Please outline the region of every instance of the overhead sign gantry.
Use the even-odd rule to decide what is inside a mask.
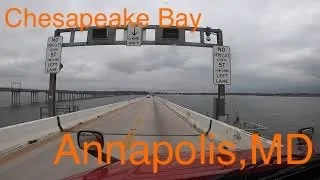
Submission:
[[[216,103],[215,110],[215,118],[219,120],[219,116],[225,116],[225,84],[231,84],[231,66],[230,58],[224,57],[229,53],[230,55],[230,48],[223,46],[223,42],[222,31],[219,29],[212,29],[208,27],[204,28],[197,28],[195,31],[199,32],[199,42],[186,42],[186,31],[194,31],[195,27],[186,27],[182,28],[173,26],[164,28],[157,25],[149,25],[142,28],[136,25],[130,25],[127,27],[89,27],[83,30],[88,32],[87,34],[87,40],[84,42],[75,42],[75,35],[77,31],[83,31],[79,28],[56,29],[55,36],[51,38],[61,41],[61,33],[70,33],[70,41],[62,43],[62,47],[92,46],[103,45],[124,45],[131,46],[154,45],[166,45],[183,46],[198,47],[213,48],[214,79],[214,83],[218,85],[218,97],[215,102]],[[49,96],[49,116],[56,116],[55,108],[56,80],[56,76],[59,71],[50,73]],[[154,41],[146,40],[146,30],[154,30]],[[125,39],[119,41],[115,38],[119,30],[124,30],[125,35]],[[205,42],[205,35],[207,40],[209,40],[211,35],[216,36],[217,42],[214,44]],[[62,50],[60,48],[60,52],[56,52],[55,54],[60,55]],[[228,74],[223,76],[221,71]],[[228,78],[221,79],[225,77]]]

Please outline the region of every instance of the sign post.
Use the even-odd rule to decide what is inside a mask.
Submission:
[[[141,46],[142,38],[142,28],[136,25],[137,24],[133,25],[130,25],[129,23],[127,31],[127,46]]]
[[[214,108],[215,115],[215,117],[218,121],[220,118],[218,117],[226,115],[225,114],[225,85],[227,84],[231,84],[231,63],[230,48],[228,47],[223,46],[223,42],[222,31],[218,31],[217,34],[217,45],[213,47],[213,78],[214,84],[218,84],[218,98],[214,98],[214,103],[215,109]],[[228,58],[224,57],[228,55]],[[210,128],[208,129],[211,129],[211,125],[210,123]]]
[[[62,68],[61,63],[61,54],[63,41],[63,37],[60,36],[60,32],[56,31],[54,37],[49,37],[47,46],[47,50],[45,72],[50,74],[48,98],[48,113],[49,117],[55,116],[56,114],[56,97],[55,99],[56,93],[56,74],[59,73],[61,68]]]

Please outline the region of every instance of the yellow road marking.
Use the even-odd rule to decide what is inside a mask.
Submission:
[[[127,135],[124,136],[122,140],[123,144],[124,144],[127,157],[128,157],[128,155],[131,149],[131,146],[133,142],[135,139],[135,135],[136,129],[130,129]],[[134,125],[132,126],[135,126],[130,128],[135,128],[140,126],[144,120],[143,112],[138,112],[137,113],[134,118]],[[144,111],[145,108],[142,108],[142,111]]]
[[[122,141],[125,147],[126,151],[128,151],[131,145],[133,140],[134,140],[134,134],[133,130],[131,130],[128,132],[128,136],[127,134],[123,139],[123,141]]]
[[[131,130],[127,133],[129,134],[125,136],[122,141],[125,147],[126,155],[127,158],[130,154],[130,148],[132,144],[132,143],[134,140],[134,130]]]

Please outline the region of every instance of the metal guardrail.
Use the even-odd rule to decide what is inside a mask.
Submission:
[[[79,107],[76,105],[57,105],[56,107],[56,111],[57,115],[60,115],[69,113],[79,111]],[[48,108],[48,106],[43,106],[41,107],[40,108],[40,119],[44,118],[49,117]]]
[[[173,103],[165,99],[157,97],[159,101],[163,102],[167,106],[172,110],[180,115],[186,119],[189,123],[194,125],[198,129],[203,132],[207,132],[210,122],[212,123],[212,127],[209,132],[214,133],[214,140],[218,142],[223,141],[230,141],[236,144],[238,149],[247,149],[251,148],[252,141],[251,137],[253,133],[250,132],[236,126],[229,122],[214,119],[186,108]],[[264,147],[269,147],[271,143],[270,140],[260,135],[260,137]],[[256,124],[255,122],[251,124]],[[249,124],[247,121],[247,125]]]
[[[245,131],[252,133],[258,133],[259,135],[263,135],[263,131],[266,130],[268,130],[268,127],[262,125],[251,121],[247,121],[241,122],[238,116],[237,118],[236,116],[236,120],[231,122],[230,121],[228,116],[226,123],[230,125],[234,126]]]
[[[250,121],[245,121],[247,122],[242,122],[242,127],[243,129],[248,131],[252,130],[256,131],[257,129],[257,131],[262,130],[267,130],[268,128],[260,124],[255,123]],[[249,124],[249,128],[248,126]]]

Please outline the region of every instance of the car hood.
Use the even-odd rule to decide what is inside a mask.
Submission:
[[[223,154],[218,154],[214,155],[214,163],[212,164],[209,163],[210,156],[208,151],[205,154],[205,162],[203,165],[201,162],[201,158],[200,153],[196,154],[196,157],[192,164],[188,165],[181,165],[173,156],[172,162],[166,165],[158,165],[158,172],[153,174],[153,161],[152,163],[153,156],[149,156],[148,158],[151,162],[150,166],[146,164],[138,165],[134,165],[128,160],[123,166],[120,162],[109,165],[107,165],[66,178],[65,180],[82,180],[99,179],[103,180],[106,179],[110,180],[129,179],[151,179],[155,180],[160,179],[186,179],[195,177],[199,177],[212,175],[213,176],[226,173],[234,170],[239,169],[242,167],[240,160],[245,160],[245,165],[248,165],[252,163],[252,151],[250,148],[249,150],[233,151],[236,158],[235,162],[231,165],[223,165],[217,161],[218,157],[225,161],[229,161],[231,157]],[[180,154],[181,160],[189,160],[191,153],[185,152]],[[297,155],[305,153],[301,151],[301,148],[293,147],[293,153]],[[165,160],[167,158],[167,154],[158,154],[159,159]],[[287,154],[286,148],[284,145],[282,148],[282,156]],[[262,159],[257,149],[257,161]],[[264,150],[267,155],[270,148],[265,148]],[[312,153],[315,153],[314,149]]]
[[[108,165],[103,166],[96,169],[79,174],[65,179],[66,180],[78,180],[101,179],[115,180],[124,179],[154,179],[152,180],[161,179],[177,179],[204,176],[208,175],[212,175],[224,173],[240,167],[237,163],[231,166],[223,166],[216,162],[213,164],[209,164],[209,156],[207,152],[205,157],[206,163],[201,165],[200,158],[200,154],[197,154],[195,159],[192,164],[188,165],[182,165],[173,157],[172,162],[166,165],[158,165],[158,172],[153,174],[153,161],[152,163],[153,156],[149,156],[148,160],[152,161],[150,165],[143,164],[141,165],[133,165],[130,161],[126,161],[125,166],[119,162],[114,164]],[[187,153],[180,153],[180,157],[185,160],[189,159],[191,154],[186,152]],[[158,154],[159,159],[165,160],[167,158],[167,154]],[[226,162],[229,157],[224,155],[220,155]]]

